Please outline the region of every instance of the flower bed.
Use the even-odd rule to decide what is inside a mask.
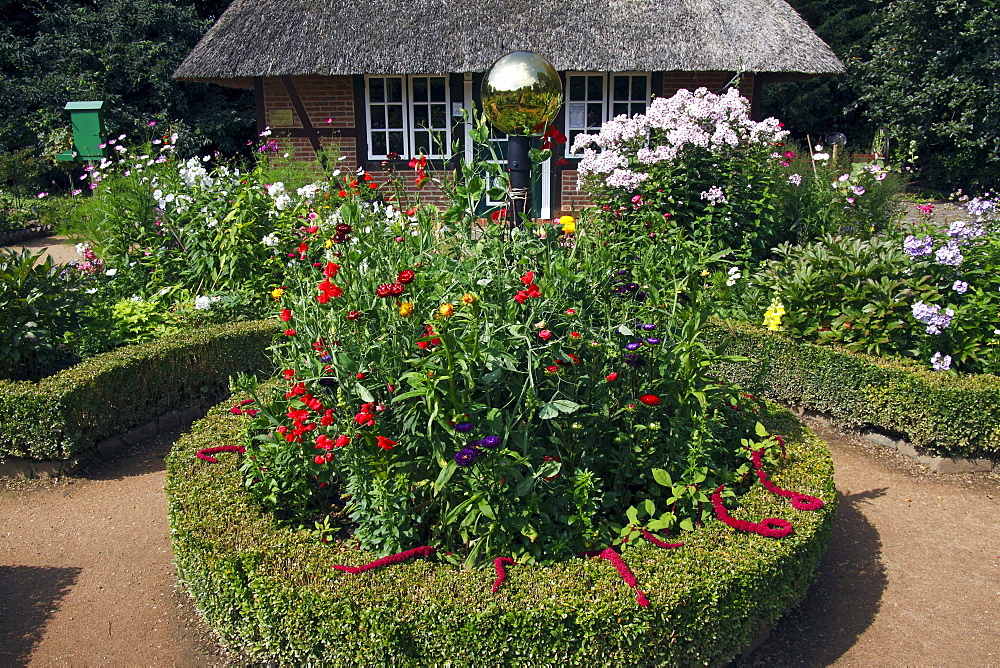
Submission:
[[[273,321],[254,321],[217,326],[150,343],[124,347],[92,358],[38,382],[0,380],[0,456],[26,457],[41,460],[67,460],[91,447],[100,439],[144,423],[168,411],[216,396],[228,387],[228,377],[233,374],[267,369],[269,365],[265,349],[278,331]]]
[[[771,399],[828,413],[841,425],[853,429],[871,427],[906,436],[913,445],[928,448],[947,456],[986,455],[995,458],[1000,454],[1000,416],[995,409],[1000,403],[1000,378],[993,375],[955,375],[936,372],[915,361],[873,357],[791,339],[745,323],[723,325],[717,322],[705,330],[706,338],[727,346],[727,352],[753,358],[750,362],[722,363],[717,368],[728,380]]]
[[[826,506],[810,513],[792,509],[786,500],[755,484],[740,499],[740,508],[729,512],[737,519],[754,521],[775,516],[791,520],[795,531],[781,540],[737,532],[717,520],[683,534],[684,547],[666,550],[647,544],[627,549],[621,557],[649,601],[644,608],[614,566],[603,559],[575,558],[551,566],[509,565],[501,589],[492,594],[493,569],[467,569],[421,557],[357,575],[338,571],[335,566],[365,564],[376,556],[337,542],[324,545],[309,532],[284,529],[245,492],[238,453],[219,453],[216,465],[195,457],[203,448],[243,444],[248,418],[231,412],[228,402],[214,409],[177,443],[168,460],[167,492],[177,572],[207,619],[226,644],[248,659],[296,665],[305,662],[372,665],[392,660],[416,664],[488,665],[532,661],[573,665],[609,659],[630,664],[725,663],[803,596],[827,542],[835,506],[832,462],[826,447],[785,412],[764,420],[771,432],[787,434],[788,458],[782,467],[768,472],[776,485],[820,497]]]

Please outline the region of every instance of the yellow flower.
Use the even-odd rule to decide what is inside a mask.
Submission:
[[[567,215],[559,217],[559,221],[562,225],[562,231],[565,233],[574,233],[576,230],[576,223],[574,217]]]
[[[439,306],[438,312],[441,317],[450,317],[454,312],[454,306],[450,303],[446,303]]]
[[[780,331],[782,316],[786,313],[782,303],[778,297],[775,297],[765,312],[763,325],[770,331]]]
[[[326,248],[331,248],[333,244],[333,242],[331,239],[327,239],[329,240],[326,240],[325,245]]]
[[[702,277],[706,277],[710,275],[710,271],[707,269],[703,269],[700,274]]]
[[[461,299],[462,302],[467,305],[471,304],[479,298],[471,293],[466,293]]]
[[[273,299],[278,300],[282,297],[285,292],[284,288],[276,288],[270,292]]]
[[[401,303],[399,307],[399,315],[403,317],[409,317],[413,313],[414,307],[413,303],[409,301]]]

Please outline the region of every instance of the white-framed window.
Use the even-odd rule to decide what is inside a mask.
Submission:
[[[592,72],[567,72],[566,77],[566,117],[567,155],[572,155],[570,149],[576,136],[582,133],[593,134],[599,132],[603,123],[623,114],[629,116],[645,112],[650,99],[650,73],[636,72],[608,73]]]
[[[404,159],[425,155],[429,157],[443,157],[451,143],[450,94],[447,75],[366,75],[365,83],[368,159],[385,159],[393,153]]]

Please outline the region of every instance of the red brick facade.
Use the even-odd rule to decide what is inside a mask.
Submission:
[[[355,100],[363,85],[359,77],[343,76],[298,76],[287,78],[259,78],[255,81],[258,123],[259,127],[269,126],[276,137],[282,137],[282,145],[307,161],[315,159],[314,140],[318,142],[329,155],[346,158],[340,168],[353,170],[362,164],[377,182],[382,183],[390,176],[383,168],[382,161],[367,161],[367,137],[363,93]],[[703,86],[711,90],[719,90],[732,79],[733,74],[724,72],[665,72],[651,74],[652,95],[668,98],[681,88],[695,89]],[[565,167],[553,166],[551,215],[576,212],[588,204],[587,198],[577,189],[577,175],[574,159]],[[444,195],[427,186],[418,190],[413,181],[413,175],[404,161],[396,162],[397,178],[407,194],[420,194],[422,200],[444,204]],[[739,87],[741,94],[751,100],[755,117],[760,93],[753,74],[744,75]],[[300,107],[307,116],[311,130],[303,123],[299,111]],[[452,99],[457,102],[463,99],[453,92]],[[555,158],[560,157],[562,147],[557,147]],[[436,169],[444,167],[437,161],[433,161]],[[295,94],[290,95],[289,86]]]

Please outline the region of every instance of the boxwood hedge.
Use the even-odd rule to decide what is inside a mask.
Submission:
[[[220,396],[227,389],[229,375],[271,368],[267,348],[279,330],[276,321],[265,320],[226,324],[194,331],[149,343],[128,346],[96,356],[38,382],[0,380],[0,458],[6,455],[42,460],[66,460],[89,448],[103,438],[145,423],[168,411]]]
[[[996,459],[1000,448],[1000,377],[989,375],[962,375],[932,371],[910,360],[873,357],[795,340],[746,323],[715,322],[704,331],[707,342],[725,346],[727,352],[752,358],[749,362],[723,364],[718,370],[725,378],[769,399],[828,413],[842,426],[852,428],[869,427],[905,436],[911,444],[951,456],[985,455]]]
[[[176,444],[168,460],[167,494],[177,574],[208,621],[232,650],[251,661],[275,661],[281,664],[366,665],[500,665],[535,662],[545,665],[591,665],[599,661],[619,661],[628,665],[721,664],[733,657],[804,595],[828,540],[835,504],[832,462],[827,447],[785,413],[768,418],[772,431],[789,435],[789,457],[782,469],[770,472],[776,483],[823,498],[827,505],[819,511],[802,512],[755,484],[741,500],[735,517],[758,520],[774,516],[788,518],[796,528],[790,536],[779,540],[739,533],[715,520],[684,536],[685,547],[665,551],[647,544],[627,550],[623,556],[651,604],[639,608],[634,594],[606,560],[581,558],[550,567],[519,565],[508,567],[508,578],[496,595],[491,593],[493,569],[467,570],[423,558],[355,575],[331,569],[334,564],[361,565],[374,557],[344,543],[321,544],[306,532],[282,528],[249,498],[243,487],[236,454],[221,454],[219,464],[208,464],[194,455],[201,448],[241,443],[245,419],[228,412],[229,402],[213,410]]]

